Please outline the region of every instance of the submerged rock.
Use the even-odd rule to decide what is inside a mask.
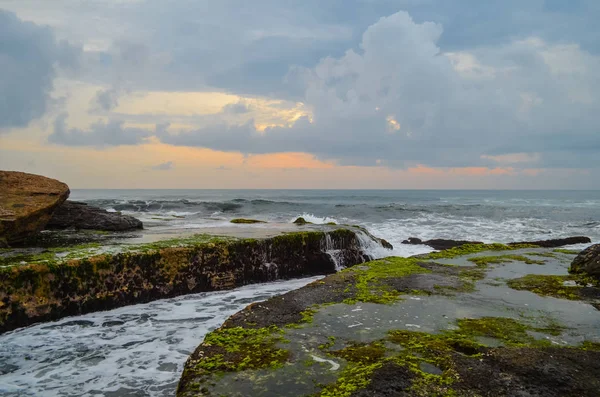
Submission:
[[[597,279],[600,280],[600,244],[596,244],[591,246],[584,250],[575,257],[571,264],[570,271],[572,273],[584,273]]]
[[[259,220],[251,219],[238,218],[230,220],[230,223],[237,224],[254,224],[267,223],[267,222]]]
[[[18,242],[42,230],[50,220],[55,209],[67,199],[70,192],[67,185],[59,181],[41,176],[19,172],[0,171],[0,245],[10,245]]]
[[[78,229],[89,230],[112,231],[128,231],[144,228],[141,221],[131,216],[123,215],[119,212],[109,212],[103,209],[89,205],[85,203],[72,201],[67,200],[55,210],[53,215],[46,227],[48,229]]]

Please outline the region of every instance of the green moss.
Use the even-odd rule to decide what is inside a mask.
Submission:
[[[299,225],[312,224],[312,222],[310,222],[306,221],[303,217],[299,217],[292,223]]]
[[[580,282],[582,278],[571,275],[560,276],[550,275],[535,275],[531,274],[520,278],[508,280],[507,284],[509,287],[518,290],[524,290],[532,292],[542,296],[549,296],[572,300],[580,300],[581,298],[579,292],[581,285],[565,285],[565,282],[571,281]]]
[[[320,350],[327,350],[334,346],[334,345],[336,341],[336,337],[334,336],[328,336],[328,342],[325,343],[318,346]]]
[[[248,219],[236,218],[238,219],[233,219],[229,222],[235,224],[252,224],[267,223],[264,221],[256,220],[252,219]]]
[[[335,222],[329,222],[325,224],[331,226],[335,226],[338,224]]]
[[[431,272],[417,264],[418,260],[413,258],[390,257],[383,259],[369,262],[359,267],[347,269],[342,272],[352,272],[355,276],[355,283],[356,293],[354,298],[345,300],[345,303],[353,304],[357,302],[367,302],[385,304],[395,302],[399,297],[400,293],[384,283],[384,279],[401,278],[412,274],[425,273]]]
[[[507,251],[528,248],[539,248],[538,246],[530,244],[523,244],[507,245],[496,243],[492,244],[467,244],[438,252],[435,252],[422,256],[422,258],[435,260],[436,259],[451,259],[460,256],[472,254],[487,251]]]
[[[491,264],[496,264],[505,263],[513,261],[518,261],[523,262],[527,264],[532,264],[543,265],[545,262],[542,260],[534,260],[522,255],[501,255],[497,256],[486,256],[470,258],[468,260],[474,263],[479,267],[485,267]]]
[[[486,317],[478,319],[462,319],[457,321],[457,328],[436,334],[403,330],[394,330],[389,332],[387,338],[368,344],[353,344],[343,349],[328,353],[332,356],[346,360],[347,364],[335,383],[325,386],[319,395],[328,397],[339,396],[344,397],[368,386],[375,371],[385,365],[393,364],[408,370],[407,380],[413,383],[410,389],[411,395],[432,396],[457,396],[456,392],[452,389],[452,385],[460,379],[455,366],[454,357],[458,354],[478,359],[486,352],[487,347],[480,342],[477,338],[484,337],[497,339],[509,348],[528,347],[542,347],[549,346],[551,342],[536,339],[527,332],[534,331],[548,333],[564,329],[558,325],[553,323],[543,329],[532,327],[509,318]],[[386,348],[385,342],[401,346],[400,350]],[[591,349],[599,348],[600,344],[588,343],[584,345]],[[432,366],[437,369],[436,374],[425,371]]]
[[[585,341],[577,348],[588,351],[596,351],[600,352],[600,342]]]
[[[556,258],[556,256],[554,253],[550,252],[528,252],[530,253],[526,253],[525,255],[542,257],[551,258]]]
[[[329,353],[336,357],[345,359],[347,361],[357,363],[372,364],[384,358],[386,354],[386,349],[382,343],[374,343],[370,344],[354,344],[343,349]]]
[[[283,330],[274,327],[251,329],[238,327],[234,328],[221,328],[208,334],[205,338],[203,345],[208,348],[216,349],[217,353],[201,359],[195,366],[196,370],[203,371],[214,371],[235,372],[248,369],[277,368],[289,359],[289,351],[276,347],[276,343],[284,343]]]
[[[577,250],[563,249],[554,249],[553,252],[557,253],[561,253],[571,255],[576,255],[580,253],[581,252]]]

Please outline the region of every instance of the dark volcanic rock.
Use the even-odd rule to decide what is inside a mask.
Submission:
[[[596,244],[589,247],[583,251],[572,261],[570,269],[570,273],[586,273],[600,280],[600,244]]]
[[[41,176],[19,172],[0,171],[0,246],[16,243],[43,229],[50,219],[54,210],[68,198],[70,192],[67,185],[59,181]]]
[[[419,245],[427,245],[437,250],[443,250],[461,246],[467,244],[482,244],[482,242],[474,241],[457,240],[441,239],[435,239],[423,241],[417,238],[412,237],[407,240],[403,240],[402,244]]]
[[[571,237],[559,239],[554,239],[534,241],[518,242],[512,242],[507,245],[531,244],[546,248],[553,248],[560,247],[568,245],[577,244],[586,244],[591,242],[590,238],[582,236],[574,236],[576,237]]]
[[[55,210],[54,214],[46,226],[49,229],[80,229],[110,231],[125,231],[138,229],[142,229],[143,225],[141,221],[131,216],[123,215],[118,212],[109,212],[103,209],[87,205],[86,203],[70,201],[66,201]]]
[[[467,244],[482,244],[482,242],[461,240],[437,239],[428,240],[424,241],[418,238],[411,237],[409,239],[402,241],[402,244],[419,245],[427,245],[437,250],[443,250],[461,246]],[[564,246],[566,245],[590,243],[591,241],[588,237],[580,236],[566,238],[532,241],[511,242],[506,245],[513,245],[528,244],[537,245],[544,248],[554,248]]]

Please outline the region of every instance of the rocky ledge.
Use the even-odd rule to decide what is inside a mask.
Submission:
[[[577,251],[544,248],[530,244],[468,244],[444,251],[411,258],[392,257],[358,265],[289,293],[249,307],[229,318],[222,327],[209,334],[187,362],[177,392],[178,397],[201,396],[468,396],[557,396],[597,396],[600,389],[600,295],[599,282],[580,274],[568,274],[569,266]]]
[[[351,266],[368,260],[358,237],[359,229],[316,227],[312,229],[261,238],[241,238],[210,235],[194,235],[139,244],[110,243],[90,243],[66,247],[60,243],[56,248],[5,249],[0,251],[0,333],[37,322],[58,319],[62,317],[192,293],[228,289],[247,284],[290,278],[334,273],[339,265]]]
[[[0,171],[0,247],[20,242],[30,235],[44,228],[51,218],[54,210],[66,200],[70,192],[67,185],[56,180],[40,176],[20,172]]]
[[[62,230],[64,229],[87,230],[114,231],[128,231],[142,229],[143,225],[141,221],[131,216],[123,215],[119,212],[109,212],[103,209],[92,206],[85,203],[67,200],[55,210],[52,217],[46,226],[46,229]]]

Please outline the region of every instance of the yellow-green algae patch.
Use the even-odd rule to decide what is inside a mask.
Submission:
[[[267,223],[267,222],[259,220],[251,219],[236,218],[231,220],[230,223],[237,224],[254,224]]]
[[[487,251],[508,251],[529,248],[539,248],[539,246],[532,244],[514,244],[508,245],[497,243],[491,244],[467,244],[449,249],[424,255],[419,257],[426,259],[450,259],[466,255]]]
[[[529,291],[537,294],[541,296],[550,296],[558,298],[573,300],[581,300],[580,290],[587,285],[593,284],[595,280],[578,275],[539,275],[531,274],[520,278],[508,280],[507,284],[510,288]]]
[[[581,252],[577,250],[565,249],[554,249],[553,252],[557,253],[561,253],[571,255],[576,255],[580,253]]]
[[[397,300],[401,293],[382,282],[384,279],[400,278],[414,274],[425,273],[431,273],[431,271],[423,267],[418,265],[418,260],[413,258],[390,257],[384,259],[372,261],[358,267],[344,270],[344,272],[352,272],[355,276],[355,286],[356,292],[354,297],[346,300],[345,303],[352,304],[358,302],[366,302],[384,304],[391,303]]]
[[[471,258],[467,259],[472,262],[478,266],[482,266],[484,267],[491,264],[498,264],[510,262],[515,261],[519,262],[523,262],[527,264],[532,264],[543,265],[545,262],[542,260],[535,260],[522,255],[512,255],[508,254],[510,255],[484,256]]]
[[[487,317],[478,319],[461,319],[457,321],[457,329],[444,331],[438,334],[401,330],[390,331],[387,338],[367,344],[352,344],[344,349],[328,352],[331,356],[345,359],[348,363],[336,382],[326,386],[316,395],[323,397],[346,397],[368,386],[375,371],[389,364],[407,369],[410,373],[407,378],[411,385],[409,389],[414,395],[431,396],[457,396],[451,385],[460,380],[454,358],[456,354],[474,358],[481,357],[487,347],[477,339],[483,337],[497,339],[508,348],[533,347],[546,347],[550,345],[549,341],[536,339],[527,332],[532,331],[553,334],[559,333],[563,328],[555,324],[545,328],[532,327],[509,318]],[[587,341],[580,348],[595,349],[597,344]],[[397,344],[401,349],[389,349],[385,343]]]

